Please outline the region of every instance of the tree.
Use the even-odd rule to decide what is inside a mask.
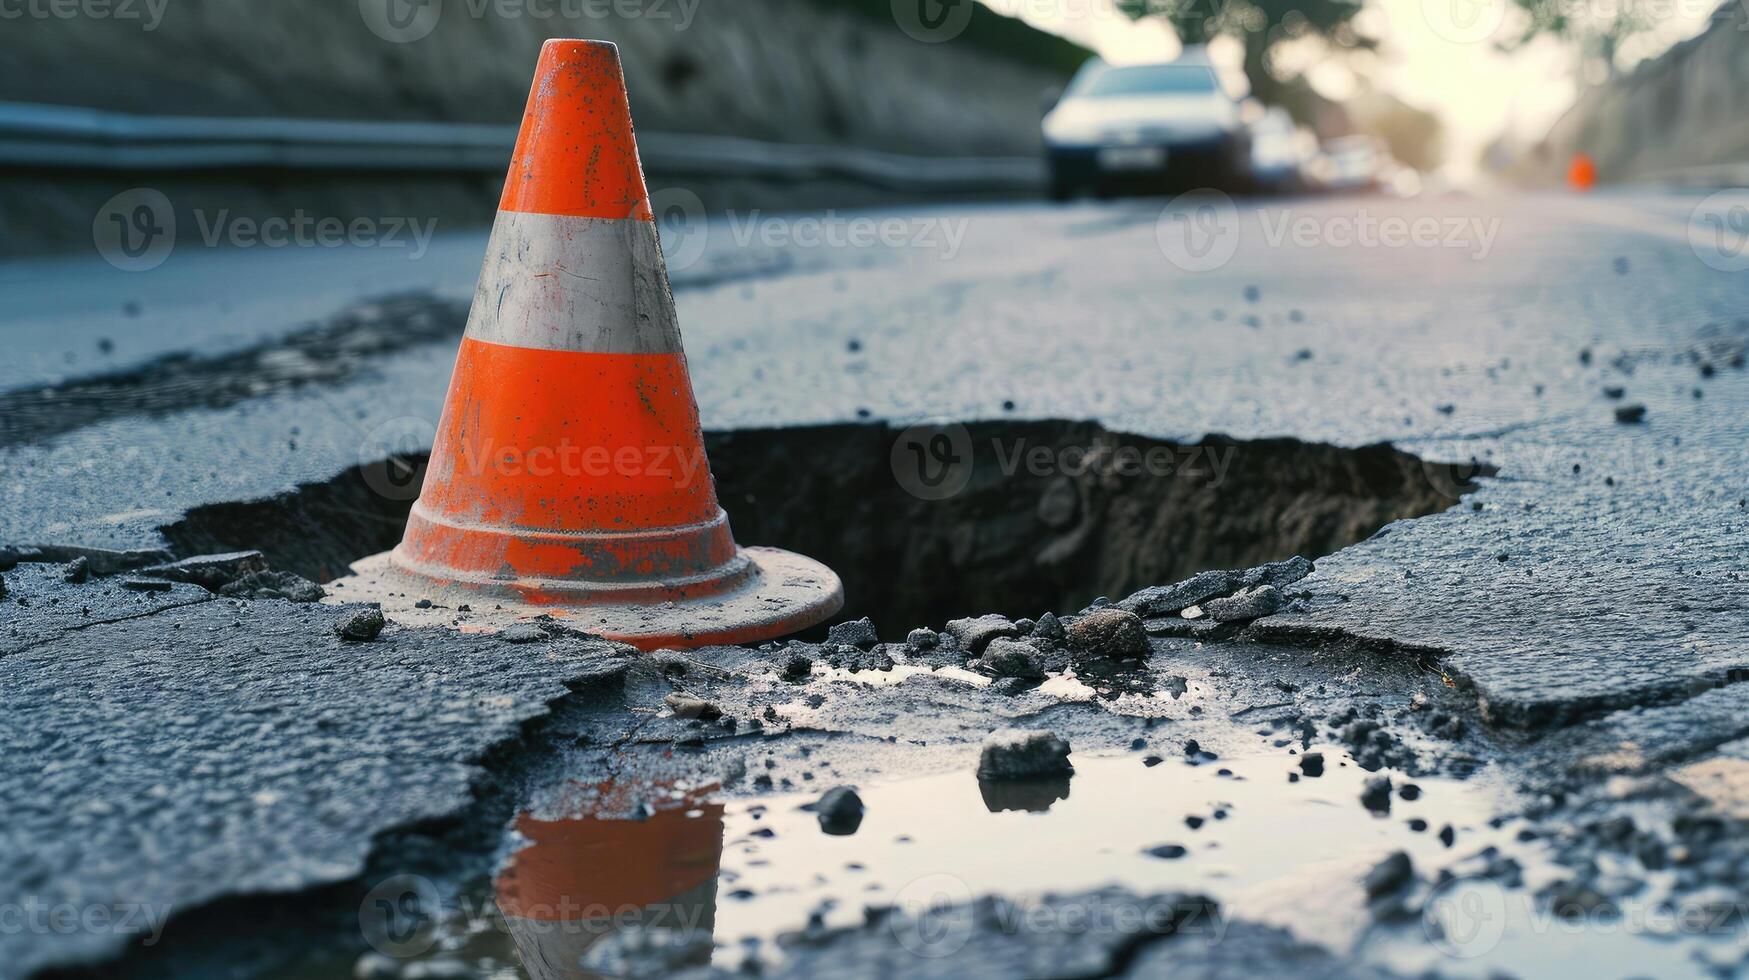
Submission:
[[[1623,41],[1654,26],[1653,13],[1632,0],[1617,3],[1590,5],[1564,3],[1559,0],[1513,0],[1526,16],[1525,27],[1518,37],[1497,45],[1501,50],[1509,53],[1519,50],[1541,36],[1551,36],[1569,43],[1575,50],[1582,65],[1597,67],[1606,76],[1613,76],[1619,71],[1618,54]]]
[[[1253,95],[1266,104],[1292,103],[1296,80],[1279,77],[1270,64],[1270,51],[1281,42],[1316,36],[1336,48],[1356,50],[1376,48],[1377,40],[1360,34],[1351,22],[1362,8],[1362,0],[1115,0],[1121,12],[1135,19],[1153,16],[1166,18],[1185,45],[1205,44],[1223,35],[1240,40],[1244,53],[1243,68]]]

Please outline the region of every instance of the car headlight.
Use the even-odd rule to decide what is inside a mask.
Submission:
[[[1090,144],[1098,141],[1100,135],[1098,127],[1090,120],[1069,115],[1054,113],[1045,117],[1042,124],[1043,135],[1048,142],[1056,144]]]

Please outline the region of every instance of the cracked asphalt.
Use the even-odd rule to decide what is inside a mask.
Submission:
[[[1035,625],[1047,680],[1013,684],[970,655],[898,643],[918,623],[876,622],[882,647],[725,648],[652,659],[560,632],[535,643],[391,626],[372,644],[337,639],[332,606],[221,598],[193,585],[135,592],[126,571],[71,585],[57,560],[5,569],[0,625],[7,831],[0,839],[0,905],[139,906],[169,917],[152,947],[122,929],[0,929],[0,975],[65,970],[317,976],[363,967],[358,904],[388,874],[417,872],[450,897],[480,893],[521,847],[514,816],[575,817],[574,784],[715,785],[738,823],[750,801],[853,784],[863,792],[957,771],[969,793],[982,739],[997,727],[1047,728],[1070,741],[1078,771],[1053,815],[1106,785],[1106,759],[1162,774],[1270,764],[1285,778],[1303,752],[1430,787],[1418,842],[1454,827],[1435,864],[1414,846],[1414,885],[1332,901],[1364,921],[1307,924],[1213,878],[1192,890],[1146,876],[1119,896],[1080,880],[1049,901],[1217,909],[1229,927],[1219,941],[1167,929],[1067,942],[1059,915],[1035,929],[1003,929],[993,903],[1027,900],[998,887],[968,895],[962,946],[938,961],[903,950],[904,895],[901,881],[882,881],[893,914],[837,905],[772,927],[754,958],[781,975],[1229,974],[1243,969],[1330,976],[1467,972],[1425,932],[1448,877],[1498,882],[1504,893],[1583,914],[1654,900],[1741,908],[1749,861],[1739,830],[1749,811],[1748,695],[1749,377],[1749,279],[1702,263],[1686,237],[1689,198],[1624,190],[1592,196],[1240,202],[1233,258],[1201,273],[1171,263],[1160,202],[929,209],[911,217],[964,222],[965,242],[951,258],[937,250],[744,249],[713,225],[697,263],[675,271],[677,302],[707,430],[858,421],[1082,419],[1157,439],[1295,439],[1353,448],[1385,441],[1417,456],[1451,509],[1390,524],[1285,586],[1281,611],[1217,632],[1175,615],[1147,615],[1148,655],[1121,669],[1064,668]],[[356,283],[275,307],[272,293],[313,276],[301,256],[177,254],[132,313],[121,273],[80,294],[41,290],[10,340],[0,455],[0,544],[158,550],[192,509],[266,498],[429,443],[446,377],[478,244],[460,237],[434,247],[431,265],[377,280],[408,298],[371,303]],[[1364,210],[1496,229],[1484,248],[1299,246],[1270,232],[1284,216],[1334,225]],[[1742,952],[1689,942],[1646,950],[1579,930],[1558,953],[1596,972],[1742,973]],[[253,305],[213,311],[176,351],[152,293],[221,266],[233,284],[262,271]],[[735,970],[740,958],[674,950],[627,930],[588,948],[595,970],[621,973]],[[737,725],[674,717],[669,693],[706,698]],[[305,318],[338,339],[335,359],[314,363],[296,337]],[[1378,829],[1352,793],[1328,842]],[[1396,843],[1357,836],[1349,889]],[[1486,968],[1537,972],[1511,929]],[[91,270],[37,263],[27,271],[50,285]],[[1220,838],[1222,859],[1244,869],[1248,837]],[[38,423],[76,394],[81,425]],[[79,330],[56,333],[57,303],[78,305]],[[390,340],[346,347],[352,322]],[[723,882],[712,907],[725,924],[734,905]],[[923,804],[910,815],[926,848],[931,815]],[[515,962],[507,946],[459,965]],[[782,852],[803,879],[811,858]],[[786,680],[799,653],[812,671]]]

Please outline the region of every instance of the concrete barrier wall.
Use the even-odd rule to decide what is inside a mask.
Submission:
[[[1063,81],[1082,51],[1011,21],[997,34],[1029,41],[1006,52],[976,40],[979,31],[939,45],[918,42],[864,0],[424,0],[424,8],[406,0],[107,0],[132,15],[25,18],[7,22],[0,34],[0,90],[8,101],[71,104],[138,113],[388,119],[506,123],[518,119],[538,46],[550,35],[612,39],[622,46],[636,122],[643,128],[812,143],[847,144],[907,153],[970,155],[1030,153],[1037,149],[1040,92]],[[399,28],[380,15],[390,9],[407,17]],[[1002,19],[980,7],[976,18]]]
[[[1586,91],[1540,143],[1508,169],[1509,175],[1525,183],[1547,185],[1560,182],[1574,153],[1584,151],[1596,161],[1601,181],[1677,178],[1692,172],[1730,172],[1731,166],[1749,163],[1749,10],[1739,3],[1728,4],[1705,33],[1641,64],[1627,75]]]

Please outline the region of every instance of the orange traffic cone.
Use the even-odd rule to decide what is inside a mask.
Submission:
[[[636,148],[617,47],[609,42],[551,39],[543,47],[424,484],[398,549],[361,561],[335,594],[342,601],[376,600],[394,620],[496,627],[514,619],[549,613],[582,629],[649,649],[759,641],[815,625],[842,607],[841,585],[833,571],[810,559],[773,549],[737,547],[716,497],[663,259]]]
[[[1597,174],[1595,163],[1587,154],[1581,152],[1575,154],[1571,160],[1567,176],[1567,181],[1571,189],[1579,191],[1585,191],[1590,189],[1596,184]]]

